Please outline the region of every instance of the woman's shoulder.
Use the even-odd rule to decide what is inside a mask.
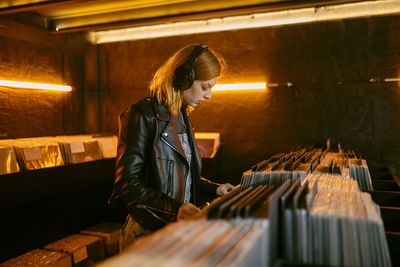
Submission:
[[[146,97],[146,98],[141,99],[134,104],[133,104],[128,107],[120,114],[120,118],[127,117],[131,117],[132,115],[141,116],[152,116],[153,114],[151,106],[152,99],[150,97]]]
[[[148,98],[145,98],[140,100],[134,104],[130,106],[121,113],[119,117],[119,126],[122,132],[125,129],[130,129],[131,132],[136,130],[142,132],[147,130],[152,131],[154,126],[157,119],[155,114],[152,110],[151,104],[152,100]]]
[[[139,100],[135,103],[130,106],[130,108],[139,108],[143,109],[147,107],[148,106],[150,106],[155,99],[151,97],[146,97],[144,98],[143,98]]]
[[[126,111],[135,110],[139,112],[142,112],[151,111],[154,100],[154,98],[150,97],[146,97],[137,101],[136,103],[129,106]]]
[[[134,104],[129,107],[121,115],[127,114],[132,115],[132,113],[137,115],[142,116],[149,118],[157,118],[162,120],[169,117],[169,112],[167,108],[163,105],[159,103],[158,102],[155,98],[151,97],[146,97],[142,99],[141,99]]]

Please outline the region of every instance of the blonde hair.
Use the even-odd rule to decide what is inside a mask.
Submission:
[[[176,68],[186,62],[194,49],[199,44],[192,44],[179,50],[166,61],[156,72],[150,84],[150,95],[156,98],[159,103],[166,105],[172,116],[173,115],[177,115],[182,107],[183,103],[183,95],[184,91],[174,88],[173,85],[174,73]],[[221,76],[225,63],[222,57],[209,49],[208,50],[203,51],[194,65],[195,77],[196,80],[209,80]]]

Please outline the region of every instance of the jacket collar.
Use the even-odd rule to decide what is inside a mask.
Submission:
[[[154,98],[152,98],[153,102],[153,109],[155,113],[158,120],[165,121],[169,121],[170,119],[170,114],[168,109],[165,105],[158,103],[158,101]]]
[[[153,98],[148,98],[152,101],[153,105],[153,109],[155,113],[158,120],[165,121],[170,121],[170,113],[168,109],[165,105],[158,103],[157,99]],[[185,107],[182,107],[181,110],[185,114],[186,114]],[[188,123],[187,125],[189,125]]]

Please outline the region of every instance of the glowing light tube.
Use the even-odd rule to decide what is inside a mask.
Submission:
[[[384,81],[387,82],[400,82],[400,78],[385,78]]]
[[[233,84],[216,84],[213,88],[212,90],[215,91],[237,90],[253,90],[266,89],[266,84],[264,83],[237,83]]]
[[[142,26],[113,30],[89,32],[88,37],[89,41],[95,44],[131,40],[144,39],[209,32],[223,31],[239,29],[265,27],[281,25],[327,21],[385,15],[396,14],[400,13],[400,0],[377,0],[375,1],[367,1],[305,8],[291,9],[286,10],[251,14],[247,15],[234,16],[181,22],[167,23],[146,26]]]
[[[40,83],[22,82],[18,81],[0,80],[0,86],[12,87],[16,88],[35,89],[49,90],[56,91],[68,91],[68,92],[72,90],[71,86],[64,85],[60,85],[48,84]]]

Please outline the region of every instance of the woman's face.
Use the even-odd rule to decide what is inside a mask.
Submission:
[[[215,86],[217,79],[217,77],[214,78],[206,81],[196,80],[194,81],[192,85],[189,89],[184,91],[184,103],[193,107],[195,107],[200,104],[205,100],[207,99],[211,99],[211,91],[214,86]]]

